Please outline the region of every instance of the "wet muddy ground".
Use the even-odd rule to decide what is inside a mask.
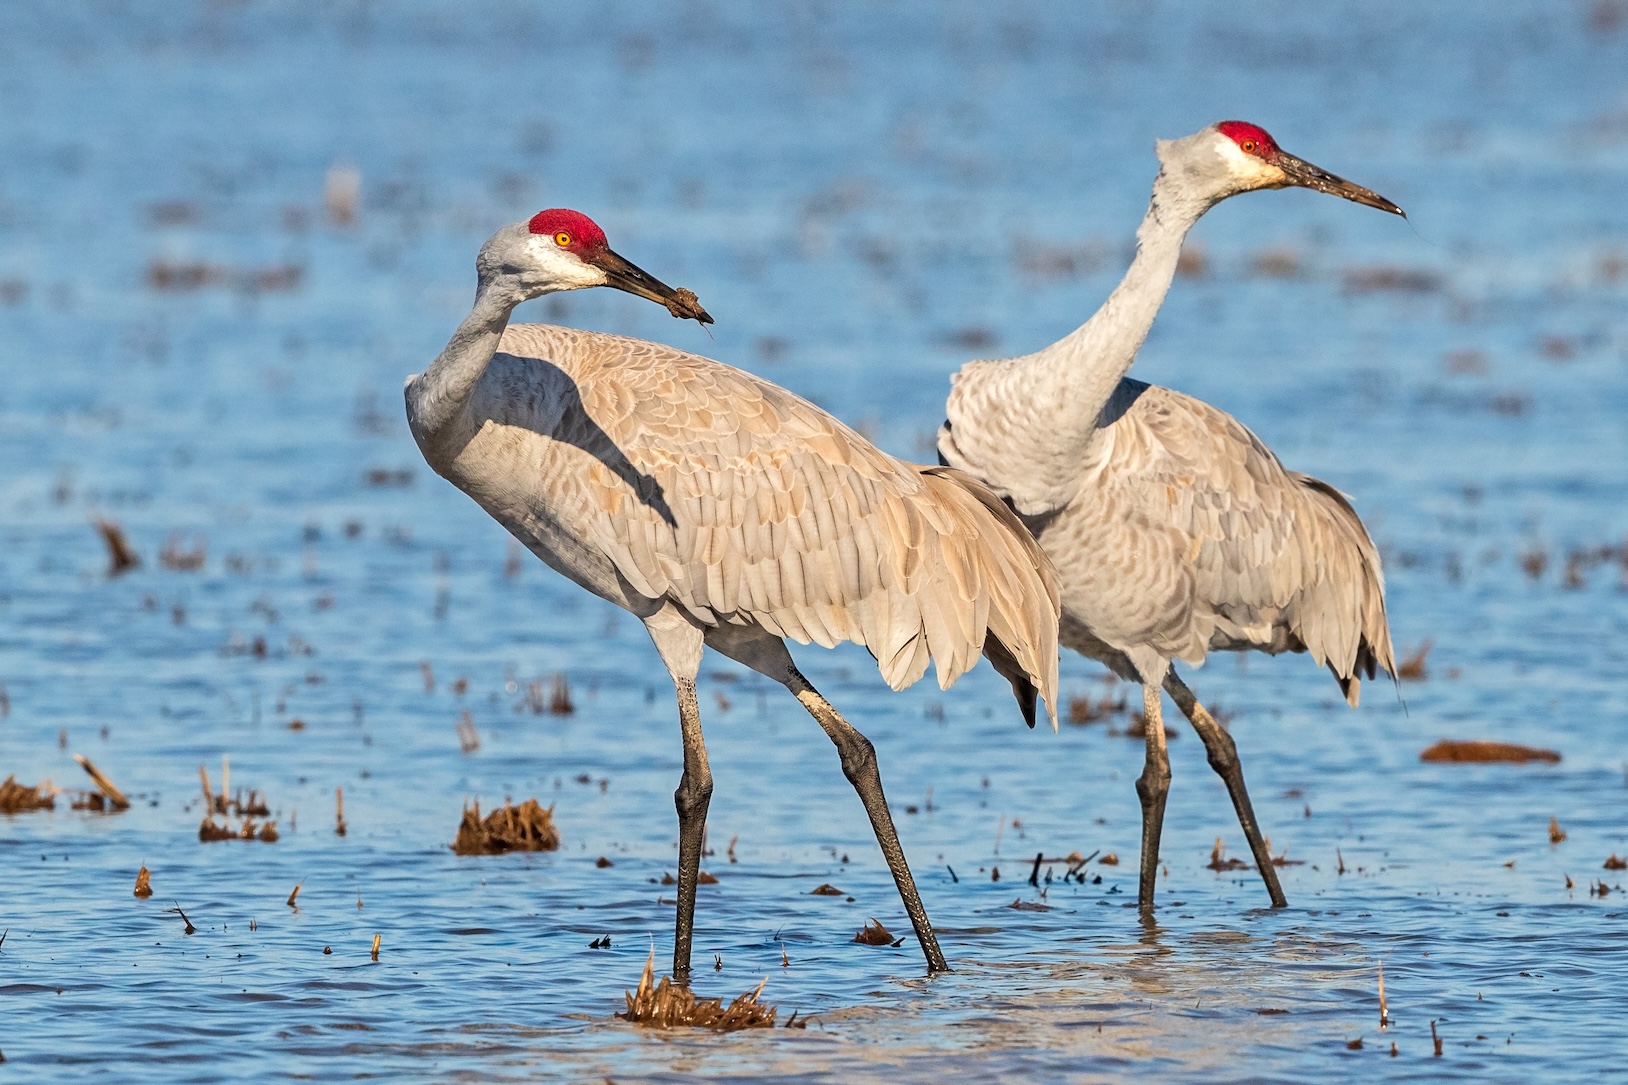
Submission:
[[[735,5],[9,5],[0,16],[0,777],[63,788],[52,810],[0,814],[0,1079],[471,1079],[1085,1080],[1590,1079],[1619,1070],[1628,956],[1628,843],[1628,328],[1628,227],[1628,6],[1602,2],[1484,6],[1205,4],[1065,12],[1046,5],[775,8]],[[670,687],[639,624],[517,554],[497,525],[423,466],[401,420],[400,380],[432,359],[471,299],[473,253],[495,227],[557,204],[590,212],[628,259],[695,292],[718,322],[709,332],[633,298],[597,290],[530,304],[518,317],[646,336],[745,366],[809,395],[899,454],[925,460],[954,366],[1047,343],[1089,315],[1119,276],[1154,173],[1151,142],[1232,115],[1263,123],[1287,148],[1401,202],[1414,224],[1302,192],[1248,195],[1206,218],[1135,373],[1232,410],[1286,460],[1350,492],[1386,555],[1393,628],[1411,679],[1370,686],[1355,712],[1304,658],[1218,657],[1188,680],[1230,725],[1275,854],[1291,907],[1270,912],[1223,791],[1190,732],[1176,738],[1157,926],[1135,921],[1140,742],[1095,665],[1065,657],[1064,686],[1090,721],[1029,733],[987,667],[950,690],[887,691],[863,651],[799,650],[799,665],[875,741],[902,835],[955,973],[926,982],[916,946],[855,943],[868,923],[910,929],[833,750],[788,695],[716,657],[703,665],[702,700],[716,785],[696,944],[697,994],[729,1000],[758,986],[788,1029],[655,1034],[616,1018],[650,954],[669,956],[679,747]],[[534,800],[549,814],[558,849],[455,856],[462,811]],[[1518,743],[1561,755],[1517,764],[1420,760],[1441,739]],[[213,814],[234,838],[202,842],[200,765],[237,805]],[[89,756],[131,807],[73,809],[95,786],[71,756]]]

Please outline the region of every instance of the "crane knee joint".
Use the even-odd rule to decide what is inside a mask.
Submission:
[[[853,784],[863,778],[876,774],[876,759],[873,744],[864,736],[856,732],[853,737],[844,742],[839,749],[841,767],[847,779]]]
[[[1144,771],[1138,778],[1135,785],[1138,794],[1144,803],[1168,793],[1171,777],[1171,772],[1167,762],[1156,766],[1151,764],[1145,767]]]
[[[710,802],[713,786],[710,778],[693,784],[686,775],[674,793],[675,807],[680,818],[684,819],[698,814],[704,816]]]

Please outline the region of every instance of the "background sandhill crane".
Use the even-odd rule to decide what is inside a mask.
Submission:
[[[610,285],[662,303],[676,315],[711,321],[689,293],[672,290],[612,253],[599,226],[575,211],[551,210],[497,232],[479,252],[476,304],[432,366],[405,386],[410,427],[429,465],[467,493],[551,568],[642,619],[677,688],[684,769],[675,797],[681,839],[673,977],[689,976],[697,872],[712,786],[694,684],[704,644],[787,686],[835,743],[845,775],[859,793],[932,972],[947,968],[905,860],[885,799],[872,746],[800,675],[782,641],[865,644],[893,689],[911,685],[933,660],[945,688],[986,654],[1012,685],[1031,724],[1037,692],[1055,723],[1058,599],[1056,580],[1039,546],[994,493],[957,470],[901,463],[793,393],[729,366],[645,341],[547,326],[507,326],[517,303],[551,291]]]
[[[1261,188],[1306,187],[1401,215],[1397,205],[1281,150],[1271,136],[1257,126],[1230,120],[1156,147],[1161,166],[1138,238],[1138,251],[1123,280],[1088,322],[1055,344],[1023,358],[968,363],[955,377],[938,443],[942,459],[983,479],[1012,501],[1052,559],[1063,585],[1062,642],[1143,686],[1147,762],[1137,785],[1143,813],[1139,903],[1145,915],[1152,908],[1159,841],[1170,773],[1160,707],[1160,686],[1167,690],[1205,742],[1209,763],[1224,780],[1274,906],[1286,903],[1250,803],[1234,743],[1178,677],[1171,660],[1200,663],[1211,650],[1305,651],[1331,670],[1352,706],[1357,705],[1361,675],[1394,670],[1378,553],[1347,499],[1326,483],[1285,469],[1265,445],[1231,416],[1189,396],[1125,378],[1170,286],[1185,235],[1205,212],[1226,197]]]

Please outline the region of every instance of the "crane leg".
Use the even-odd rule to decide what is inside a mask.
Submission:
[[[1276,868],[1257,822],[1247,791],[1234,741],[1199,701],[1171,667],[1164,680],[1164,686],[1182,712],[1189,720],[1205,745],[1209,764],[1225,783],[1247,841],[1274,907],[1286,907],[1286,898],[1281,887]]]
[[[931,974],[950,970],[940,948],[908,867],[886,800],[873,747],[869,740],[843,718],[825,698],[817,692],[801,673],[792,668],[785,683],[837,747],[844,774],[854,787],[867,812],[883,855],[892,874]]]
[[[1143,682],[1146,751],[1144,769],[1136,784],[1143,814],[1138,903],[1140,912],[1145,918],[1153,912],[1160,840],[1171,773],[1162,718],[1161,694],[1158,682]]]
[[[677,887],[677,912],[672,975],[676,983],[687,984],[690,977],[696,891],[707,814],[713,787],[703,736],[694,679],[679,676],[676,680],[683,745],[683,771],[674,799],[679,822],[679,853]]]

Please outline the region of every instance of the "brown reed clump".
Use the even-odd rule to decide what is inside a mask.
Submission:
[[[1110,719],[1125,712],[1126,702],[1123,695],[1114,700],[1106,694],[1094,701],[1087,695],[1070,698],[1067,719],[1070,724],[1084,726]]]
[[[80,764],[96,785],[100,793],[115,810],[127,809],[130,805],[123,792],[84,755],[74,754],[73,759]]]
[[[1619,871],[1624,870],[1628,870],[1628,861],[1613,853],[1604,863],[1603,868],[1607,870]]]
[[[1387,266],[1349,268],[1343,275],[1343,287],[1346,293],[1360,295],[1380,292],[1431,293],[1441,290],[1443,283],[1440,276],[1428,270]]]
[[[216,823],[212,816],[206,816],[200,823],[198,834],[200,842],[212,842],[235,839],[239,838],[238,833],[228,826]]]
[[[516,711],[527,710],[536,715],[572,715],[576,709],[566,674],[556,673],[546,679],[539,677],[526,684],[524,698],[515,706]]]
[[[573,714],[575,710],[566,676],[562,672],[551,677],[548,707],[549,714],[558,715],[568,715]]]
[[[509,851],[550,851],[558,849],[561,840],[552,819],[553,806],[544,809],[533,797],[518,806],[507,803],[481,820],[478,802],[464,809],[452,848],[457,855],[477,855],[498,854]]]
[[[130,545],[121,526],[114,522],[103,519],[98,519],[93,523],[102,536],[109,554],[109,576],[116,577],[139,566],[141,562],[140,557]]]
[[[1560,752],[1510,743],[1474,740],[1442,740],[1421,752],[1420,759],[1426,762],[1472,762],[1485,763],[1498,762],[1521,763],[1536,761],[1557,763],[1562,760]]]
[[[150,885],[150,870],[142,864],[137,875],[133,895],[141,900],[151,897],[153,892]]]
[[[778,1009],[759,1003],[758,998],[767,982],[767,977],[752,991],[739,995],[725,1007],[720,999],[698,999],[688,987],[674,984],[668,976],[653,984],[653,952],[648,959],[636,990],[625,994],[627,1011],[615,1015],[632,1023],[657,1028],[688,1027],[703,1028],[718,1032],[729,1032],[752,1028],[773,1028]]]
[[[1412,654],[1407,655],[1398,667],[1397,678],[1406,681],[1422,681],[1428,679],[1427,659],[1433,646],[1433,641],[1427,637]]]
[[[158,556],[159,563],[164,568],[171,571],[194,572],[201,570],[205,563],[207,555],[207,541],[199,536],[190,547],[183,548],[184,537],[182,533],[176,532],[170,535],[160,549]]]
[[[470,711],[465,708],[461,721],[455,726],[462,753],[467,754],[474,752],[480,748],[479,734]]]
[[[872,917],[867,925],[854,936],[853,943],[875,946],[890,945],[895,945],[896,941],[893,935],[876,919]]]
[[[1240,859],[1225,854],[1226,849],[1222,838],[1217,837],[1211,853],[1210,861],[1206,865],[1207,869],[1219,872],[1248,869],[1249,865]]]
[[[0,813],[12,813],[27,812],[45,809],[54,809],[54,796],[48,784],[43,784],[31,786],[18,784],[14,775],[9,775],[0,786]]]
[[[199,773],[206,814],[199,827],[199,838],[202,843],[237,839],[272,843],[281,839],[274,820],[258,826],[254,819],[268,817],[271,812],[265,796],[259,790],[238,788],[230,797],[226,792],[230,785],[230,762],[223,756],[221,793],[214,792],[205,766],[199,765]],[[226,820],[234,816],[240,819],[238,829],[232,829]],[[221,821],[217,824],[216,815],[220,815]]]
[[[1146,739],[1147,717],[1141,711],[1131,711],[1129,715],[1129,724],[1122,730],[1110,726],[1109,735],[1138,739]],[[1167,741],[1173,741],[1180,738],[1181,732],[1175,731],[1167,731],[1165,736]]]

